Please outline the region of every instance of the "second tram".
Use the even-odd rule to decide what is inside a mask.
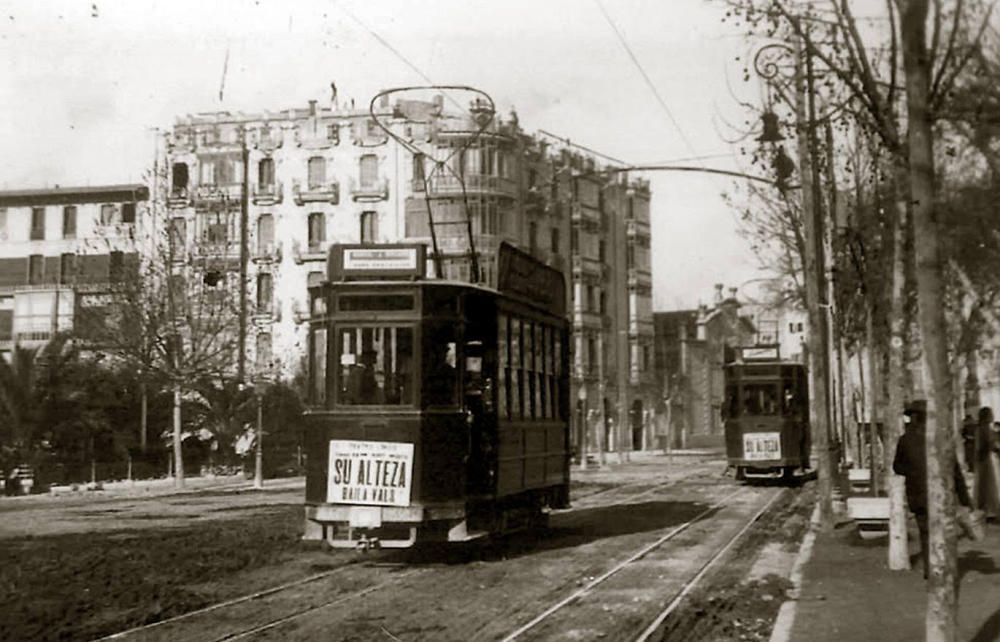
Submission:
[[[569,385],[565,282],[562,273],[505,243],[498,248],[498,288],[423,277],[426,249],[421,245],[332,246],[328,282],[312,288],[309,338],[310,408],[307,415],[306,539],[321,539],[336,547],[408,547],[420,541],[462,541],[541,522],[549,509],[569,505]]]
[[[776,359],[732,363],[725,366],[726,399],[723,407],[727,461],[735,470],[738,479],[782,476],[788,478],[805,472],[810,466],[810,438],[807,371],[802,364],[781,361]]]

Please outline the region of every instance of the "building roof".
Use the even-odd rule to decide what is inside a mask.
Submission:
[[[111,203],[145,201],[149,199],[149,190],[144,184],[127,184],[92,186],[64,187],[0,191],[0,207],[8,207],[82,204],[93,203]]]

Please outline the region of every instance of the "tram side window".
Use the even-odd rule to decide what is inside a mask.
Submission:
[[[510,367],[511,377],[509,382],[511,389],[511,418],[517,420],[522,418],[522,396],[521,392],[522,388],[521,357],[521,320],[511,318],[510,346]]]
[[[433,322],[425,326],[423,343],[424,393],[424,403],[428,406],[453,406],[458,404],[457,343],[457,326],[452,322]]]
[[[312,374],[312,401],[317,405],[324,405],[326,400],[327,331],[325,327],[313,327],[311,343],[311,365],[310,370]]]
[[[742,387],[743,409],[743,414],[748,415],[775,415],[779,414],[781,407],[779,402],[777,386],[772,384],[747,384]]]
[[[413,330],[408,327],[341,327],[337,334],[337,355],[339,366],[339,385],[337,402],[346,405],[409,405],[413,403],[412,363],[413,359]]]
[[[545,407],[545,370],[544,366],[545,362],[544,326],[540,324],[535,324],[535,397],[536,418],[548,418],[548,414]]]
[[[553,329],[553,334],[554,338],[553,345],[554,358],[553,367],[553,398],[554,416],[561,419],[560,410],[560,384],[562,373],[562,332],[558,329]]]
[[[531,419],[537,418],[537,407],[535,404],[535,393],[536,387],[534,367],[534,352],[535,348],[534,339],[534,324],[527,322],[523,322],[524,342],[524,357],[525,391],[524,414],[526,418]]]
[[[551,335],[550,330],[547,326],[539,325],[537,334],[539,343],[539,355],[540,363],[538,367],[538,374],[540,394],[540,417],[548,419],[552,417],[550,404],[549,369],[551,349]]]
[[[510,374],[508,354],[508,331],[507,327],[508,319],[505,315],[499,315],[498,320],[498,387],[497,391],[499,408],[498,415],[501,418],[509,419],[509,408],[508,395]]]

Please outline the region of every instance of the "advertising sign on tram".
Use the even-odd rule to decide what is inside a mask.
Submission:
[[[746,460],[756,461],[776,459],[781,458],[780,439],[780,434],[777,432],[769,432],[765,433],[747,433],[743,435],[744,447],[744,456]]]
[[[414,447],[412,443],[382,442],[347,440],[330,440],[327,490],[328,503],[394,506],[409,506],[410,500]]]

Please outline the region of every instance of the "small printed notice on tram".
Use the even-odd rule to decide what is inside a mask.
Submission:
[[[780,438],[780,433],[776,432],[768,432],[766,433],[747,433],[743,435],[744,457],[747,460],[756,461],[777,459],[781,457]]]
[[[408,506],[410,502],[414,446],[409,443],[342,440],[330,440],[327,497],[328,503],[397,506]]]

